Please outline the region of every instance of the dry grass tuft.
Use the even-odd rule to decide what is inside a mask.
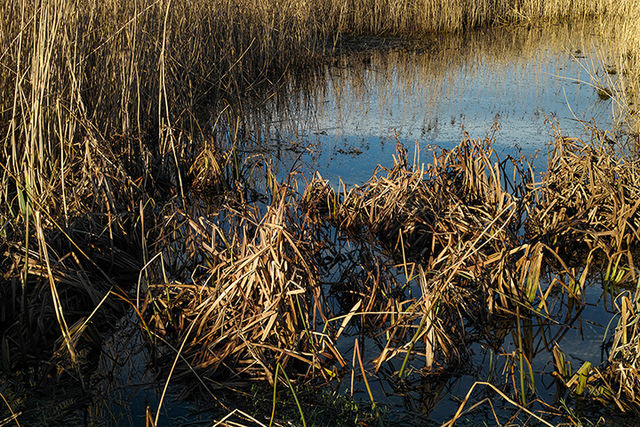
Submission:
[[[343,185],[340,192],[335,192],[326,181],[319,178],[312,181],[303,198],[314,216],[320,214],[319,220],[331,220],[341,229],[353,234],[367,232],[372,234],[388,249],[397,253],[405,253],[413,259],[426,258],[441,251],[447,247],[461,245],[472,241],[480,234],[491,236],[486,244],[491,248],[501,244],[512,245],[517,241],[517,232],[520,226],[521,213],[517,211],[516,194],[524,189],[523,184],[513,181],[506,171],[509,162],[513,168],[524,166],[508,160],[501,163],[491,147],[491,139],[473,140],[469,138],[454,149],[433,156],[433,163],[426,168],[417,165],[409,166],[406,149],[398,145],[398,155],[394,159],[394,166],[384,177],[378,172],[364,185],[347,191]],[[511,193],[505,186],[511,186]]]
[[[616,328],[607,367],[604,376],[600,375],[608,387],[605,396],[609,395],[618,405],[622,406],[621,401],[636,412],[640,413],[640,293],[637,288],[633,295],[629,293],[622,295],[617,302],[620,316]]]
[[[605,258],[608,263],[607,276],[617,276],[617,281],[624,280],[635,280],[635,271],[632,254],[640,243],[640,164],[637,159],[617,153],[605,134],[595,130],[593,140],[590,144],[574,139],[558,137],[549,158],[548,168],[535,188],[535,202],[532,206],[527,223],[527,231],[565,256],[575,255],[579,258],[590,260],[597,255]]]
[[[307,237],[308,231],[290,217],[296,205],[286,187],[280,187],[272,204],[263,209],[250,209],[241,214],[230,214],[221,224],[177,213],[162,226],[180,232],[185,243],[185,263],[195,259],[198,266],[187,283],[174,281],[152,285],[149,290],[152,298],[143,311],[150,328],[173,342],[185,342],[184,355],[191,368],[213,377],[236,375],[258,377],[273,382],[277,365],[307,373],[320,373],[323,360],[332,357],[328,349],[332,344],[317,329],[323,315],[323,302],[319,298],[318,274],[312,260],[317,249],[315,242]]]

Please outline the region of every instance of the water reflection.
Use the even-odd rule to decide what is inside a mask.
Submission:
[[[608,50],[607,40],[593,23],[568,24],[514,29],[499,28],[454,35],[444,35],[422,43],[371,50],[359,43],[322,68],[310,81],[290,83],[288,100],[272,101],[267,110],[273,113],[266,126],[263,115],[255,124],[257,138],[263,149],[267,146],[278,152],[283,177],[301,157],[304,172],[318,171],[327,178],[341,177],[347,184],[364,183],[378,163],[390,166],[396,138],[408,146],[449,148],[457,144],[467,131],[473,137],[485,137],[496,123],[496,148],[508,155],[520,150],[529,157],[542,149],[552,140],[555,125],[566,135],[585,136],[585,125],[594,122],[605,129],[612,126],[612,100],[602,100],[592,85],[591,75],[605,67],[602,59]],[[546,161],[544,154],[533,164],[539,169],[544,169]]]
[[[601,98],[592,85],[592,73],[605,68],[608,41],[594,25],[576,23],[525,29],[494,29],[458,35],[440,36],[424,43],[369,50],[358,43],[318,72],[310,82],[290,84],[288,101],[274,102],[269,108],[275,118],[265,124],[258,120],[255,141],[265,153],[276,153],[276,165],[283,177],[296,166],[308,175],[317,171],[334,183],[341,179],[349,186],[364,183],[378,165],[391,166],[397,139],[411,149],[415,144],[423,152],[455,147],[467,133],[474,137],[495,136],[494,146],[502,157],[522,153],[528,156],[539,154],[532,162],[538,172],[546,168],[545,148],[557,132],[576,137],[586,137],[591,124],[604,128],[614,127],[611,100]],[[426,376],[418,368],[400,385],[395,380],[398,367],[391,365],[369,378],[375,399],[390,408],[390,421],[423,425],[428,421],[445,422],[451,417],[474,382],[483,379],[502,385],[508,393],[519,393],[515,378],[519,373],[517,350],[520,345],[531,365],[526,381],[528,387],[536,390],[534,396],[551,403],[565,391],[553,378],[553,348],[557,343],[576,369],[586,360],[597,366],[603,359],[603,337],[613,313],[604,309],[602,289],[597,278],[586,288],[584,307],[560,293],[555,300],[554,319],[530,316],[522,319],[518,332],[510,321],[501,334],[491,330],[494,336],[507,336],[503,343],[475,343],[469,366],[459,367],[458,372],[443,372]],[[470,418],[492,421],[496,413],[504,421],[514,414],[514,408],[490,393],[494,407],[484,404]],[[365,384],[357,383],[354,398],[362,402],[369,402]],[[360,338],[365,356],[367,346],[373,348],[369,362],[379,353],[379,344]],[[340,388],[345,392],[352,387],[347,377]]]

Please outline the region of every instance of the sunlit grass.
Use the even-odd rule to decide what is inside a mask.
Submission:
[[[348,35],[391,35],[420,36],[431,31],[464,31],[473,27],[590,17],[602,19],[624,18],[614,34],[621,51],[615,62],[624,82],[616,94],[634,118],[640,82],[638,8],[635,1],[597,0],[446,1],[336,0],[287,1],[233,0],[152,1],[20,0],[1,2],[0,11],[0,241],[2,276],[3,358],[8,369],[27,359],[14,354],[58,351],[76,361],[76,347],[85,324],[106,295],[124,295],[113,279],[114,272],[135,272],[150,260],[149,247],[171,250],[190,226],[196,243],[227,237],[218,224],[206,229],[187,215],[191,184],[215,182],[220,192],[241,187],[237,153],[221,153],[203,143],[220,120],[233,125],[230,139],[237,142],[242,133],[243,107],[239,101],[248,98],[260,100],[273,95],[285,74],[305,74]],[[194,287],[192,273],[179,269],[172,291],[153,296],[157,311],[150,318],[157,331],[166,326],[161,315],[183,297],[190,305],[189,292],[203,299],[183,320],[199,326],[196,336],[229,352],[213,362],[208,349],[187,343],[203,367],[212,366],[231,354],[232,365],[267,378],[283,359],[296,359],[310,371],[323,372],[315,357],[323,349],[335,356],[334,348],[308,327],[317,299],[299,296],[315,279],[314,272],[304,265],[309,255],[285,227],[291,226],[284,204],[271,206],[266,217],[244,212],[235,239],[216,246],[209,268],[210,281],[222,284],[206,294]],[[473,196],[487,198],[476,223],[471,215],[454,217],[477,241],[468,248],[461,239],[452,247],[443,235],[431,241],[432,250],[440,245],[478,256],[481,239],[499,237],[501,245],[512,237],[496,224],[501,215],[510,215],[514,201],[501,187],[498,179],[468,172],[479,165],[463,157],[459,166]],[[516,280],[503,274],[496,276],[500,286],[495,300],[510,308]],[[386,232],[401,230],[411,252],[416,248],[415,232],[420,225],[388,223],[379,224]],[[447,255],[438,279],[447,284],[446,274],[472,274]],[[419,337],[447,344],[447,338],[427,331],[437,321],[422,315]],[[224,340],[233,335],[223,322],[234,318],[248,337],[236,335],[234,345]],[[352,225],[365,218],[366,207],[356,205],[356,211],[343,210]],[[621,251],[629,249],[616,227],[609,242]],[[199,311],[213,301],[226,302],[225,312]],[[176,225],[160,217],[167,208],[185,222]],[[256,300],[238,307],[224,299],[244,301],[248,296]],[[256,351],[252,344],[263,339],[271,345]],[[407,330],[416,318],[413,312],[405,318]],[[596,209],[607,220],[616,212]],[[593,205],[572,207],[592,213]],[[455,227],[447,223],[448,237],[454,236]],[[295,225],[294,231],[302,236],[307,230]],[[220,332],[217,337],[206,333],[205,328]],[[281,361],[263,356],[274,352]],[[592,240],[601,236],[588,233],[584,237]],[[175,232],[174,240],[161,240]],[[487,173],[499,173],[488,165]],[[371,308],[381,301],[372,298]],[[445,355],[456,359],[454,350]]]

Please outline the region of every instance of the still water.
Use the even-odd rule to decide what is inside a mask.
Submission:
[[[282,179],[295,169],[308,176],[317,172],[336,186],[341,180],[348,187],[365,183],[378,165],[391,167],[397,141],[408,148],[411,160],[416,149],[428,164],[429,152],[453,148],[467,135],[476,138],[490,137],[499,157],[526,155],[538,174],[545,171],[548,146],[558,134],[588,140],[592,126],[617,133],[616,103],[597,88],[615,88],[617,81],[610,64],[614,49],[600,27],[590,24],[564,24],[534,28],[507,29],[501,28],[456,35],[441,36],[410,45],[395,40],[383,41],[353,40],[344,52],[317,72],[311,85],[290,85],[287,100],[267,107],[274,116],[254,141],[273,159]],[[471,386],[477,380],[508,381],[508,373],[517,344],[509,334],[498,352],[475,344],[471,367],[453,377],[415,381],[402,391],[382,378],[371,379],[374,398],[389,408],[388,419],[398,423],[421,425],[427,422],[444,422],[450,419]],[[597,367],[607,357],[604,339],[613,317],[611,295],[605,295],[599,282],[595,279],[585,290],[585,307],[567,316],[565,301],[557,301],[560,324],[533,325],[534,358],[531,362],[538,397],[553,403],[557,389],[552,374],[554,369],[551,348],[556,342],[576,369],[587,360]],[[355,397],[366,404],[370,401],[363,383],[358,385]],[[487,414],[477,413],[468,420],[491,422],[494,418],[486,405]],[[501,412],[499,398],[495,410],[507,421],[510,408],[506,405]],[[371,347],[370,360],[379,355],[379,349],[372,342],[366,343]],[[351,387],[346,379],[340,389],[345,392]],[[351,357],[348,342],[344,347],[346,357]]]
[[[450,148],[458,144],[467,133],[474,138],[495,137],[494,147],[505,155],[523,154],[529,157],[540,154],[534,164],[540,170],[544,170],[546,148],[558,129],[564,135],[582,137],[586,135],[585,127],[595,124],[602,129],[613,129],[616,105],[611,99],[602,99],[595,87],[595,78],[617,84],[605,57],[608,41],[594,25],[565,25],[530,29],[491,29],[460,35],[446,35],[409,46],[392,41],[367,48],[367,42],[356,43],[334,61],[317,72],[313,85],[290,95],[287,107],[271,107],[275,112],[263,144],[267,138],[275,149],[290,148],[296,155],[284,154],[283,173],[292,167],[301,150],[306,150],[299,160],[305,172],[317,171],[324,177],[334,181],[339,176],[348,186],[365,182],[378,164],[391,166],[396,139],[410,149],[417,145],[423,153],[429,149]]]

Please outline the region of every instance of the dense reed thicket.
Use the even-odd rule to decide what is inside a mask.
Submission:
[[[194,1],[177,3],[169,1],[110,2],[24,1],[3,4],[0,46],[3,67],[2,82],[3,164],[9,166],[2,179],[11,187],[10,181],[17,178],[40,206],[81,210],[82,192],[70,192],[67,188],[85,189],[77,170],[95,141],[101,145],[96,157],[112,155],[113,168],[122,165],[133,180],[143,176],[145,185],[156,162],[167,167],[172,149],[180,162],[191,144],[177,137],[181,131],[191,136],[219,108],[251,93],[269,93],[282,74],[312,64],[313,57],[336,44],[342,34],[416,34],[437,30],[452,30],[495,23],[580,16],[635,17],[635,3],[609,0],[557,1],[390,2],[378,1],[353,2],[315,1],[310,2]],[[6,205],[16,205],[15,191],[2,195]],[[631,41],[636,33],[629,23],[623,34]],[[176,134],[172,143],[165,137],[170,129]]]
[[[32,360],[21,356],[47,357],[56,352],[77,361],[80,339],[96,316],[124,295],[140,270],[151,258],[150,247],[160,253],[188,235],[196,249],[193,260],[208,265],[199,277],[181,268],[163,283],[169,303],[154,299],[155,314],[146,318],[158,332],[176,329],[181,340],[184,324],[197,340],[186,349],[192,365],[204,368],[226,364],[230,372],[260,369],[267,378],[284,358],[296,359],[311,370],[318,369],[317,354],[343,364],[330,342],[342,329],[322,337],[310,328],[320,301],[304,293],[318,288],[315,270],[303,267],[311,252],[296,242],[306,230],[300,223],[286,221],[287,208],[280,204],[269,207],[264,217],[248,213],[236,228],[199,224],[186,215],[181,221],[166,222],[160,216],[170,205],[189,212],[193,185],[216,182],[218,192],[231,191],[239,177],[223,180],[224,167],[238,167],[234,154],[222,152],[210,129],[224,123],[242,134],[243,99],[262,100],[275,94],[284,74],[306,73],[348,35],[422,35],[430,31],[464,30],[475,26],[585,17],[625,19],[619,68],[624,74],[623,94],[633,115],[640,67],[638,9],[635,1],[593,0],[360,1],[160,0],[117,1],[23,0],[0,3],[0,322],[3,367],[9,370]],[[515,266],[498,275],[499,293],[487,282],[477,292],[461,286],[461,294],[511,309],[520,292],[516,286],[531,262],[516,263],[504,246],[516,238],[521,212],[501,184],[500,172],[488,164],[476,165],[463,146],[454,163],[447,156],[436,161],[442,188],[455,184],[456,208],[446,204],[417,217],[405,200],[392,207],[374,201],[389,182],[373,180],[358,198],[331,196],[329,207],[343,214],[348,227],[365,227],[380,236],[401,230],[411,256],[432,257],[432,267],[441,267],[437,283],[448,284],[449,274],[467,285],[476,277],[478,263]],[[441,291],[422,272],[418,276],[426,297],[405,305],[374,298],[363,304],[401,328],[382,360],[398,354],[410,354],[419,338],[430,365],[439,355],[449,361],[447,328],[463,334],[452,322],[458,313],[449,305],[446,318],[434,318],[431,310]],[[416,183],[419,196],[434,191],[415,170],[399,167],[397,177]],[[360,223],[372,211],[371,219],[388,218],[381,209],[392,209],[418,223]],[[225,321],[237,320],[236,352],[228,347]],[[462,221],[465,240],[436,230]],[[173,304],[189,306],[189,315],[172,314]],[[485,316],[472,302],[466,318]],[[224,303],[226,311],[214,312],[214,302]],[[394,235],[386,248],[400,248]],[[456,250],[438,258],[436,249]],[[212,167],[221,158],[228,166]],[[466,181],[468,172],[479,181]],[[213,352],[226,358],[211,359]],[[470,235],[474,245],[464,245]],[[529,247],[519,248],[528,257]],[[220,283],[220,288],[202,286]],[[409,334],[418,325],[419,334]]]

